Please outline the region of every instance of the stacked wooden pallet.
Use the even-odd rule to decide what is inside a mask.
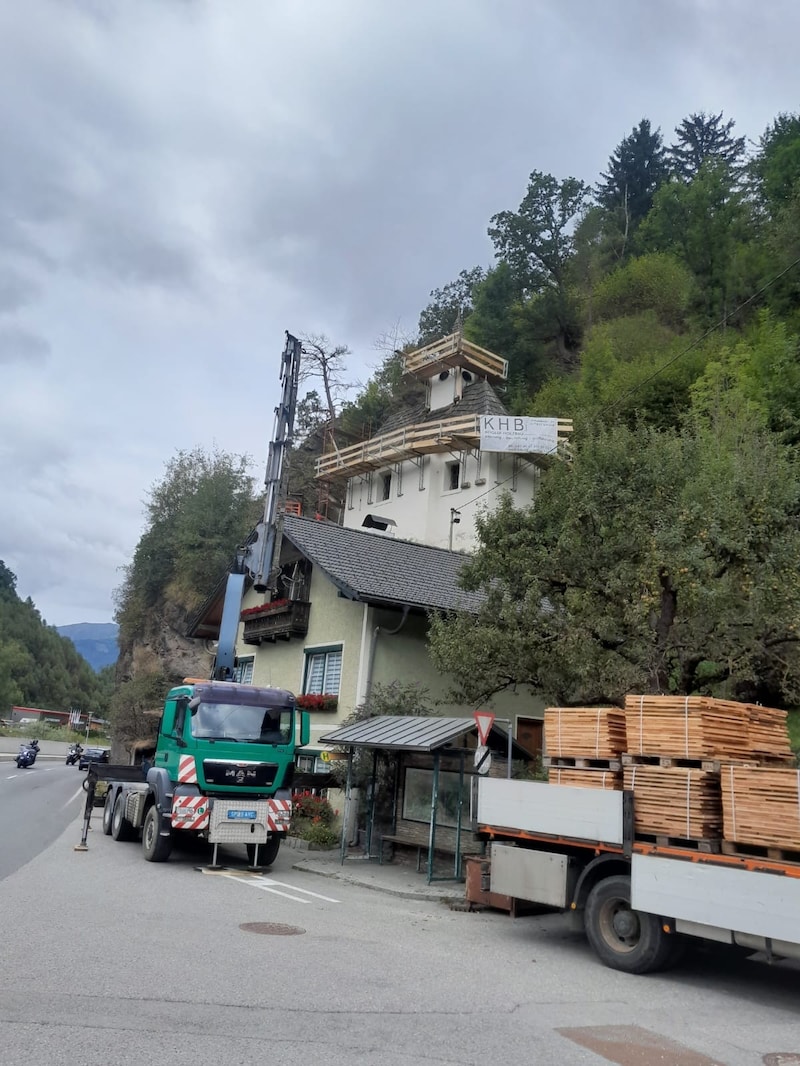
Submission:
[[[723,834],[726,841],[763,848],[773,847],[800,852],[800,770],[792,767],[747,767],[730,765],[724,768],[721,775],[723,818]]]
[[[571,707],[567,708],[546,708],[544,718],[545,744],[548,756],[555,757],[606,759],[618,758],[621,752],[626,751],[625,713],[617,707]]]
[[[719,838],[722,827],[722,810],[719,786],[719,775],[696,768],[682,766],[630,765],[624,767],[624,788],[634,792],[634,823],[636,835],[640,835],[709,842]]]
[[[629,753],[643,755],[662,755],[699,760],[705,758],[746,759],[752,756],[750,745],[750,717],[747,705],[703,697],[686,697],[631,695],[625,697],[625,720]]]
[[[749,745],[752,755],[771,760],[782,760],[793,761],[788,732],[786,711],[747,704],[749,716]]]
[[[619,759],[626,746],[624,712],[618,707],[581,707],[559,708],[546,708],[544,720],[546,758],[550,783],[578,787],[622,789],[622,778]]]
[[[550,784],[578,787],[583,787],[618,790],[622,790],[622,776],[621,771],[601,769],[551,766],[548,771],[548,779]]]

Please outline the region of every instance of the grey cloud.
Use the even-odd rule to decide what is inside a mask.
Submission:
[[[41,291],[40,286],[29,279],[9,269],[0,269],[0,314],[16,311],[36,300]]]
[[[49,342],[44,338],[30,331],[18,326],[5,326],[0,329],[0,366],[6,366],[14,363],[37,364],[43,364],[49,357],[51,350]]]

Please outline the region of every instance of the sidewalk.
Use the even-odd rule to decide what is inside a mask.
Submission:
[[[304,872],[311,873],[408,899],[422,899],[447,902],[454,900],[463,901],[465,897],[465,886],[464,882],[441,880],[428,884],[425,866],[419,874],[416,869],[416,862],[396,861],[380,864],[377,859],[367,859],[363,854],[352,851],[342,864],[340,850],[312,852],[296,850],[292,868]]]

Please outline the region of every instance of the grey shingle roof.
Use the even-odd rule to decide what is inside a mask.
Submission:
[[[404,407],[389,415],[377,432],[381,435],[408,426],[440,421],[440,420],[468,414],[494,414],[503,415],[508,413],[493,387],[486,381],[482,379],[464,387],[462,400],[457,404],[453,404],[430,412],[422,402]]]
[[[477,611],[484,599],[483,594],[463,591],[458,584],[459,573],[468,557],[449,551],[356,529],[347,529],[332,523],[285,515],[283,534],[299,551],[321,569],[347,598],[376,603],[404,604],[431,609]]]

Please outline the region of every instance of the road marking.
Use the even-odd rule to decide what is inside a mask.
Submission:
[[[340,900],[307,890],[294,885],[288,884],[263,877],[244,877],[232,874],[224,874],[230,879],[291,900],[304,904],[309,904],[313,900],[304,898],[279,890],[283,888],[290,889],[292,893],[301,893],[306,896],[332,903],[340,903]]]
[[[6,778],[10,780],[15,778],[20,775],[17,774],[11,774]]]
[[[80,787],[74,795],[69,799],[66,802],[62,807],[62,810],[65,809],[78,798],[80,797],[84,790]]]

